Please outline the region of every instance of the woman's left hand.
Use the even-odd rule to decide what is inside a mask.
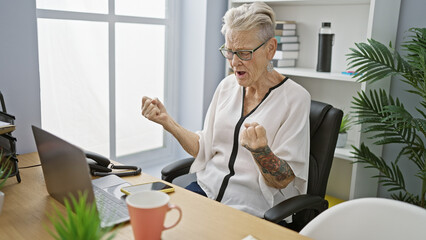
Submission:
[[[267,146],[268,142],[266,135],[266,131],[264,127],[255,122],[251,123],[245,123],[244,125],[245,129],[242,132],[240,136],[240,141],[241,145],[251,151],[255,151],[255,150],[263,148]]]
[[[295,176],[290,166],[285,160],[281,159],[274,154],[269,147],[266,135],[266,131],[264,127],[255,122],[253,123],[244,123],[245,128],[242,132],[240,137],[240,141],[243,146],[250,151],[254,159],[258,165],[261,171],[260,171],[265,180],[267,185],[275,188],[280,189],[285,188],[290,182],[294,180]]]

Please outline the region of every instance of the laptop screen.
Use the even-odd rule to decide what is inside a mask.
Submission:
[[[59,202],[64,203],[64,198],[69,198],[71,193],[77,200],[79,191],[80,193],[88,192],[88,202],[92,203],[94,199],[92,184],[88,166],[84,152],[79,148],[61,139],[46,131],[34,126],[32,126],[34,136],[39,156],[48,193]]]

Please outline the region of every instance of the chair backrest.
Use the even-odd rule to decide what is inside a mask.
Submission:
[[[3,95],[2,94],[0,90],[0,101],[1,111],[0,109],[1,112],[5,112],[6,114],[6,107],[4,101]]]
[[[332,163],[341,121],[343,114],[342,110],[335,108],[328,104],[316,101],[311,101],[310,118],[310,155],[308,187],[307,194],[316,195],[324,198],[329,175]]]
[[[426,209],[400,201],[382,198],[361,198],[341,203],[323,212],[304,227],[299,233],[317,240],[339,240],[343,239],[348,240],[370,239],[379,240],[393,240],[408,239],[412,240],[421,239],[425,239],[426,233]]]
[[[310,116],[310,155],[308,185],[307,194],[310,195],[318,196],[324,199],[329,175],[333,160],[338,135],[343,114],[342,110],[333,107],[332,105],[316,101],[311,101]],[[303,227],[320,213],[328,208],[328,202],[324,200],[321,207],[317,209],[306,209],[299,212],[293,216],[293,223],[288,227],[296,231],[300,231]]]
[[[12,155],[10,154],[15,155],[14,153],[16,152],[16,148],[15,144],[16,140],[12,135],[11,133],[6,133],[8,134],[1,134],[0,137],[0,151],[3,151],[4,155],[7,156]],[[4,99],[2,94],[0,90],[0,108],[1,106],[0,113],[0,121],[12,124],[14,124],[15,116],[11,115],[6,112],[6,107]]]
[[[18,162],[16,151],[16,144],[17,138],[13,137],[11,132],[8,133],[0,134],[0,153],[1,151],[3,153],[3,157],[7,158],[10,157],[10,161],[12,161],[13,162],[12,167],[12,172],[9,176],[9,177],[16,176],[19,183],[21,180],[19,170],[17,162]],[[4,99],[2,94],[0,90],[0,121],[5,122],[12,124],[14,124],[15,118],[15,116],[11,115],[6,112],[6,107]]]

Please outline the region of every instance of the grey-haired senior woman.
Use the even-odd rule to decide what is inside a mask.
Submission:
[[[222,33],[225,37],[225,43],[220,49],[235,73],[224,78],[217,88],[207,113],[203,129],[195,133],[185,129],[173,120],[159,100],[143,97],[142,102],[142,116],[161,125],[177,139],[185,150],[196,159],[189,170],[196,173],[197,181],[190,184],[187,188],[210,198],[262,218],[265,211],[282,201],[293,196],[306,193],[309,161],[309,123],[310,95],[305,89],[287,77],[280,74],[273,69],[271,62],[277,48],[277,41],[274,37],[275,19],[273,10],[266,4],[259,2],[246,4],[228,10],[223,19]]]

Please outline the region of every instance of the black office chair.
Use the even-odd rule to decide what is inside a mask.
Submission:
[[[328,179],[334,155],[338,134],[343,113],[340,109],[336,109],[331,105],[316,101],[311,101],[310,118],[310,161],[307,194],[299,195],[283,201],[266,212],[264,218],[277,224],[287,217],[293,215],[293,222],[285,226],[296,231],[300,231],[305,225],[320,213],[328,208],[328,202],[325,198],[325,193]],[[184,187],[196,178],[194,174],[188,175],[189,170],[194,158],[187,158],[168,165],[162,169],[162,179],[180,186]]]
[[[16,144],[17,138],[13,137],[12,133],[5,133],[0,135],[0,150],[3,154],[3,159],[0,159],[0,165],[7,159],[12,162],[11,164],[12,170],[9,176],[10,177],[16,176],[18,182],[22,182],[21,181],[20,175],[18,167],[18,161],[16,151]],[[6,107],[4,99],[2,94],[0,91],[0,121],[9,123],[13,125],[14,124],[15,116],[11,115],[6,112]]]

